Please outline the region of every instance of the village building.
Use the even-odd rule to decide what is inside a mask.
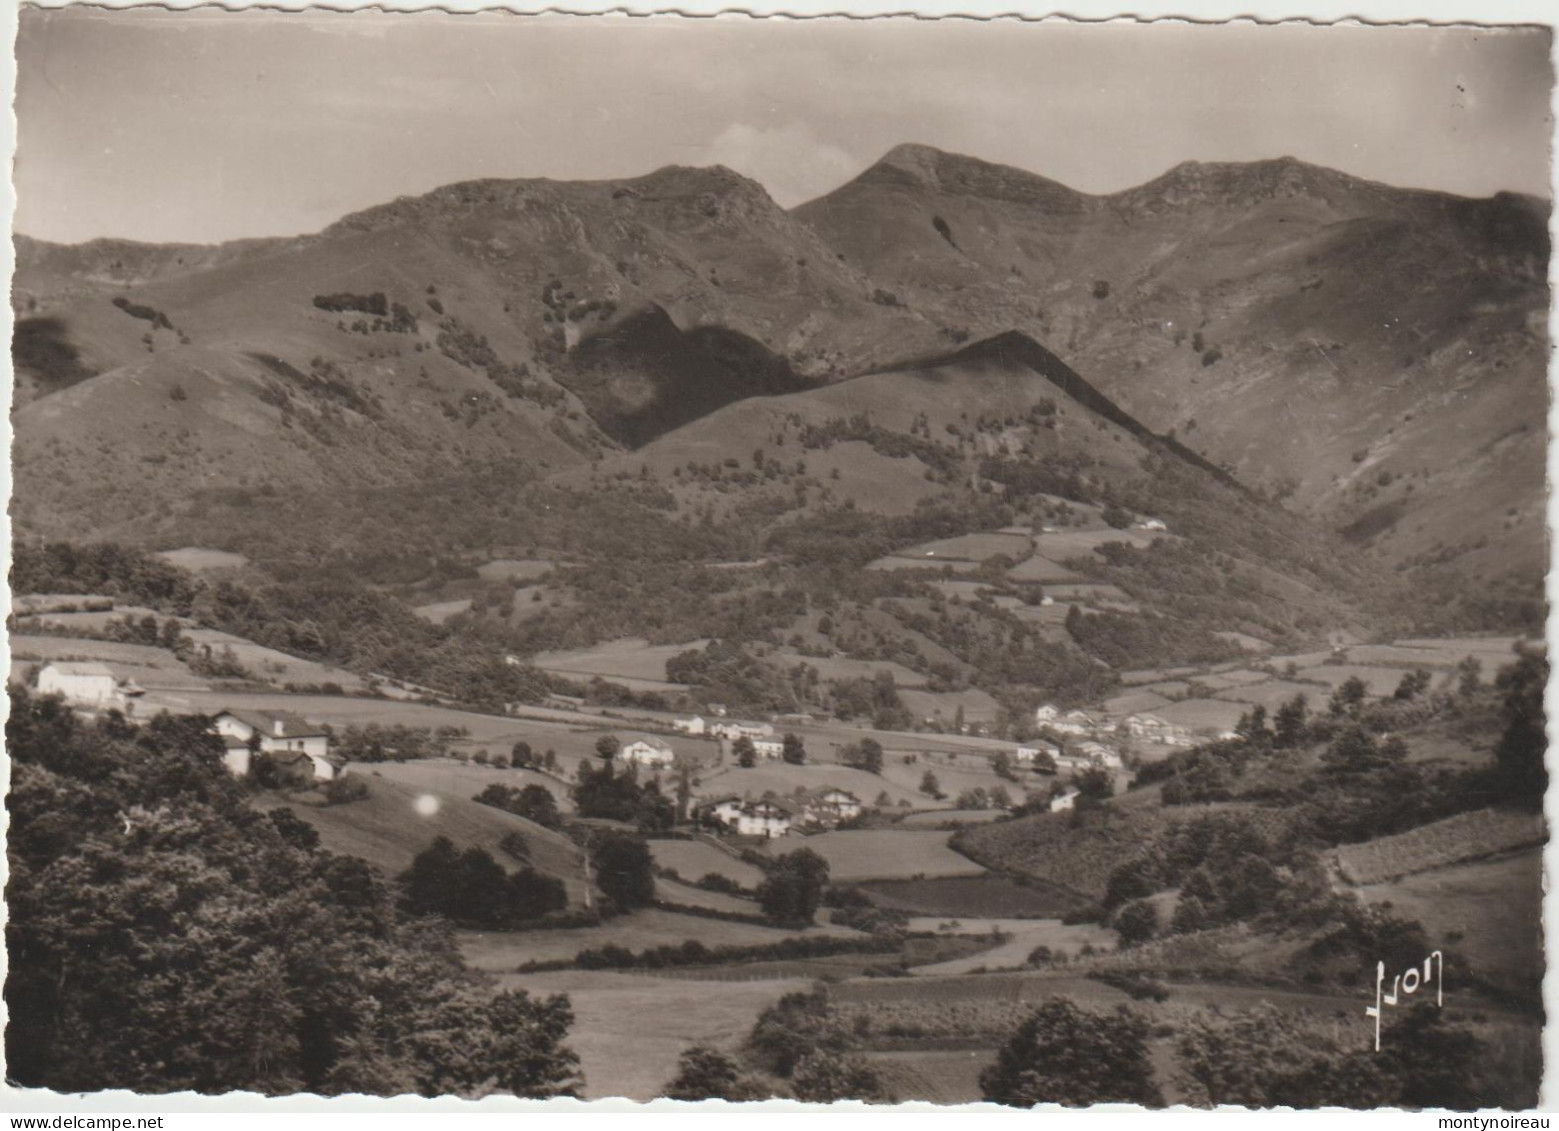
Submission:
[[[722,824],[733,827],[737,824],[743,805],[743,799],[735,795],[728,795],[706,801],[699,805],[698,809],[708,817]]]
[[[1076,748],[1077,753],[1086,758],[1094,765],[1110,769],[1119,769],[1123,765],[1120,755],[1114,749],[1097,742],[1087,741],[1078,744]]]
[[[1043,704],[1035,710],[1035,720],[1037,725],[1048,725],[1054,722],[1061,714],[1060,710],[1052,704]]]
[[[703,736],[706,731],[706,722],[703,717],[695,715],[688,718],[678,718],[672,721],[673,728],[680,732],[694,736]]]
[[[218,714],[214,722],[214,730],[225,742],[224,763],[235,776],[246,776],[250,771],[253,752],[268,754],[277,763],[316,780],[333,780],[345,773],[346,759],[329,751],[329,731],[292,712],[242,709],[228,709]]]
[[[756,754],[760,757],[766,759],[779,759],[783,756],[784,745],[782,740],[773,738],[758,738],[751,740]]]
[[[1104,724],[1099,717],[1088,712],[1074,709],[1058,715],[1046,725],[1052,730],[1062,734],[1083,735],[1091,735],[1098,732]]]
[[[1164,745],[1178,744],[1177,740],[1186,739],[1190,736],[1187,730],[1151,713],[1139,713],[1128,716],[1119,724],[1119,728],[1132,738]]]
[[[1049,812],[1061,812],[1075,809],[1076,801],[1081,792],[1073,788],[1063,792],[1052,799],[1049,805]]]
[[[775,733],[772,724],[731,720],[713,723],[707,729],[709,734],[715,737],[733,740],[743,736],[754,740],[771,736]]]
[[[619,756],[631,764],[654,768],[669,767],[673,762],[675,753],[672,747],[661,739],[651,737],[636,740],[622,747],[619,752]]]
[[[1053,760],[1060,752],[1060,748],[1054,744],[1041,739],[1032,739],[1017,745],[1013,757],[1014,762],[1021,767],[1032,767],[1038,762],[1044,762],[1040,755],[1046,755]]]
[[[738,815],[736,829],[738,835],[760,837],[770,839],[788,835],[795,818],[789,809],[772,801],[764,800],[743,805]]]
[[[807,807],[807,816],[816,823],[830,825],[859,816],[863,807],[860,799],[848,791],[835,787],[829,787],[813,798]]]
[[[133,701],[145,692],[130,678],[120,678],[108,664],[97,662],[70,662],[56,661],[46,665],[38,672],[37,687],[40,695],[60,694],[69,706],[80,709],[98,711],[117,710],[126,714],[133,714]]]

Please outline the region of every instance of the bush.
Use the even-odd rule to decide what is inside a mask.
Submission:
[[[987,1101],[1019,1107],[1031,1107],[1044,1102],[1077,1106],[1115,1102],[1162,1106],[1163,1100],[1153,1080],[1153,1069],[1147,1049],[1148,1027],[1144,1020],[1124,1007],[1114,1014],[1092,1014],[1081,1009],[1068,999],[1060,996],[1041,1005],[999,1050],[996,1062],[980,1075],[981,1092]]]
[[[359,777],[344,774],[325,783],[323,791],[327,804],[334,806],[367,799],[370,793],[367,783]]]

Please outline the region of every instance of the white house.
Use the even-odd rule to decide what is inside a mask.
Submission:
[[[773,725],[766,723],[747,722],[733,720],[712,723],[708,727],[708,733],[715,737],[733,740],[740,737],[747,737],[754,740],[772,736],[774,732]]]
[[[1075,809],[1076,800],[1081,792],[1073,788],[1058,795],[1051,800],[1049,807],[1049,812],[1057,812]]]
[[[215,732],[224,739],[224,762],[236,776],[245,776],[250,770],[250,752],[255,749],[272,756],[279,763],[306,770],[315,780],[332,780],[345,772],[346,759],[330,753],[328,731],[292,712],[242,709],[226,709],[217,716],[214,723]],[[308,767],[303,766],[303,758],[308,759]]]
[[[1096,733],[1102,727],[1102,721],[1097,716],[1081,710],[1071,710],[1055,717],[1046,724],[1052,730],[1062,734],[1089,735]]]
[[[56,662],[45,665],[38,674],[37,684],[40,694],[60,694],[69,706],[91,710],[118,710],[129,714],[132,709],[131,700],[144,693],[131,679],[119,679],[107,664],[96,662]]]
[[[1017,745],[1012,759],[1020,766],[1032,767],[1041,754],[1045,754],[1053,759],[1060,753],[1060,749],[1055,744],[1039,739],[1033,739]]]
[[[1122,721],[1121,726],[1132,738],[1140,739],[1164,745],[1178,744],[1177,740],[1188,737],[1188,733],[1184,728],[1168,722],[1159,716],[1149,713],[1137,713],[1129,716]]]
[[[1035,710],[1036,725],[1047,725],[1053,723],[1061,714],[1058,708],[1052,704],[1043,704]]]
[[[735,795],[728,795],[705,802],[699,807],[704,811],[723,824],[734,827],[737,823],[743,806],[743,799]]]
[[[787,835],[793,822],[793,815],[787,808],[771,801],[760,801],[743,805],[738,815],[736,831],[741,835],[773,838]]]
[[[701,736],[705,734],[706,728],[706,721],[700,716],[695,715],[689,718],[680,718],[673,720],[673,727],[680,732],[695,736]]]
[[[1147,518],[1137,524],[1140,529],[1147,531],[1154,531],[1159,532],[1167,530],[1167,526],[1162,520],[1155,518]]]
[[[1097,742],[1089,742],[1078,743],[1077,752],[1097,765],[1110,769],[1119,769],[1122,765],[1122,761],[1118,753],[1114,750]]]
[[[766,759],[777,759],[782,757],[784,748],[783,740],[772,738],[758,738],[752,740],[755,753],[760,757]]]
[[[834,824],[858,816],[863,808],[859,798],[848,791],[835,787],[831,787],[824,790],[811,801],[807,807],[808,817],[822,824]]]
[[[661,739],[651,737],[637,740],[622,747],[619,754],[626,762],[647,767],[662,768],[670,766],[674,759],[674,750],[670,745]]]

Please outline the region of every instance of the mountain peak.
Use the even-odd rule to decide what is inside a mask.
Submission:
[[[856,184],[896,184],[906,187],[919,187],[950,195],[970,196],[1037,206],[1052,209],[1077,210],[1082,206],[1083,195],[1059,183],[1024,170],[960,154],[951,153],[921,143],[904,143],[894,147],[858,178]]]

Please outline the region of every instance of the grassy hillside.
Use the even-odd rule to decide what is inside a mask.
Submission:
[[[378,776],[370,766],[360,766],[350,776],[367,784],[370,793],[366,799],[330,806],[300,803],[283,795],[262,797],[255,803],[264,809],[286,804],[318,832],[325,850],[364,859],[391,878],[398,875],[439,836],[447,837],[459,849],[481,847],[511,870],[521,864],[502,850],[501,843],[507,834],[520,833],[529,848],[527,863],[536,870],[564,881],[571,905],[583,903],[585,890],[577,847],[560,835],[512,814],[472,801],[462,792],[420,788]],[[438,802],[433,814],[423,815],[418,800],[431,796]]]
[[[1288,159],[1241,165],[1184,164],[1147,185],[1105,197],[1086,196],[1031,174],[917,146],[900,146],[851,183],[797,211],[912,311],[974,336],[1019,329],[1048,344],[1148,425],[1233,468],[1246,481],[1280,493],[1394,564],[1456,564],[1471,577],[1534,576],[1541,569],[1542,439],[1520,423],[1542,413],[1548,243],[1543,203],[1507,195],[1476,201],[1373,184]]]

